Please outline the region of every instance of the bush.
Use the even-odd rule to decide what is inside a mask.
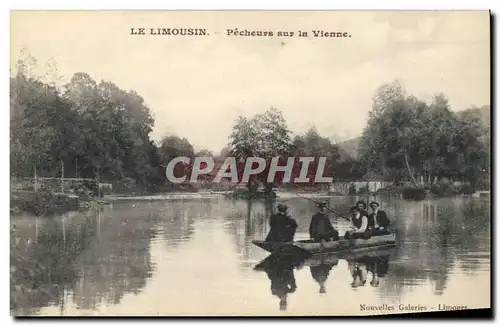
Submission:
[[[402,194],[402,195],[404,199],[413,200],[421,200],[425,199],[426,195],[426,190],[423,188],[407,187],[403,189]]]
[[[27,212],[38,216],[49,215],[66,211],[78,209],[78,198],[74,197],[69,197],[65,195],[55,195],[46,190],[43,190],[33,194],[25,194],[17,196],[11,196],[11,206],[15,207],[15,210]]]
[[[433,195],[442,197],[443,196],[451,196],[456,194],[456,192],[453,187],[450,183],[438,183],[440,184],[433,185],[430,187],[430,191]]]
[[[459,189],[459,193],[462,194],[470,195],[474,193],[475,191],[471,184],[464,184],[462,185],[461,185]]]
[[[367,194],[369,193],[369,189],[368,186],[362,186],[364,187],[360,187],[358,191],[358,194]]]
[[[112,187],[109,185],[104,185],[100,187],[101,189],[100,188],[101,195],[108,195],[112,194]]]
[[[379,189],[375,192],[376,195],[385,194],[390,195],[394,195],[401,194],[402,190],[402,188],[394,185],[390,185]]]
[[[265,192],[261,191],[253,192],[255,191],[249,191],[248,189],[244,188],[239,188],[241,189],[236,189],[231,193],[226,196],[233,199],[263,199],[276,198],[277,196],[275,191],[272,191],[269,195]]]
[[[353,183],[351,183],[349,187],[349,189],[348,194],[351,195],[357,194],[357,189],[355,184]]]

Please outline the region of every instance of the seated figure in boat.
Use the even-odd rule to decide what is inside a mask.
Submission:
[[[298,226],[295,220],[289,216],[287,212],[288,208],[285,204],[278,204],[278,213],[271,216],[270,221],[270,230],[268,235],[265,241],[270,242],[289,242],[293,240],[297,226]]]
[[[371,231],[372,235],[380,235],[389,234],[388,225],[389,227],[390,222],[385,211],[378,209],[380,208],[380,204],[374,201],[370,202],[370,206],[373,212],[369,216],[369,226],[368,226]]]
[[[310,238],[315,242],[330,241],[336,241],[339,239],[339,235],[338,231],[334,228],[325,212],[326,207],[326,203],[322,202],[318,204],[319,211],[315,214],[312,217],[309,229]]]
[[[361,216],[365,216],[369,217],[369,215],[367,209],[367,205],[365,201],[364,200],[360,200],[358,201],[357,201],[355,206],[360,210],[360,212]]]
[[[361,210],[357,206],[353,206],[350,210],[351,214],[351,225],[349,230],[345,234],[345,238],[348,239],[365,238],[365,239],[370,237],[370,231],[368,227],[368,216],[362,214]]]

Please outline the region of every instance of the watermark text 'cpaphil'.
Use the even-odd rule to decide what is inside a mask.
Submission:
[[[266,160],[260,157],[250,157],[243,161],[233,157],[227,157],[223,163],[216,165],[212,157],[197,157],[193,160],[188,157],[176,157],[169,162],[166,168],[166,179],[172,183],[198,182],[200,177],[208,175],[212,177],[212,181],[217,183],[224,179],[234,183],[242,182],[247,184],[252,176],[263,176],[268,183],[279,181],[281,183],[331,183],[334,179],[330,176],[325,176],[325,170],[329,170],[326,157],[315,158],[313,157],[274,157]]]

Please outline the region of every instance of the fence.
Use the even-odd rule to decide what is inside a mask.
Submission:
[[[330,192],[335,193],[348,194],[346,193],[352,192],[359,193],[363,189],[368,192],[373,193],[380,189],[392,186],[394,182],[388,181],[354,181],[350,182],[335,182],[330,185]]]
[[[95,179],[83,178],[51,178],[47,177],[27,178],[11,177],[10,183],[11,191],[34,191],[44,189],[57,193],[71,193],[78,187],[87,183],[92,183],[96,181]],[[106,190],[111,192],[113,188],[112,184],[108,183],[99,183],[100,190]]]

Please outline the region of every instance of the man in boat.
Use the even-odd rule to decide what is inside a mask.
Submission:
[[[284,204],[278,204],[278,213],[271,216],[270,221],[270,230],[268,235],[266,238],[266,242],[289,242],[293,240],[297,226],[296,221],[290,217],[287,213],[288,207]]]
[[[390,222],[385,211],[378,209],[380,208],[380,204],[374,201],[372,201],[369,206],[372,208],[373,213],[369,215],[369,227],[371,230],[372,235],[380,235],[389,234],[388,227]]]
[[[319,211],[315,214],[312,217],[309,229],[310,238],[315,242],[330,241],[336,241],[339,239],[339,235],[338,231],[334,228],[325,212],[326,208],[326,203],[320,202],[318,205]]]
[[[370,237],[370,231],[368,227],[368,216],[362,214],[361,210],[357,206],[353,206],[350,210],[351,214],[351,223],[350,230],[346,231],[345,238],[348,239],[365,238],[365,239]]]

